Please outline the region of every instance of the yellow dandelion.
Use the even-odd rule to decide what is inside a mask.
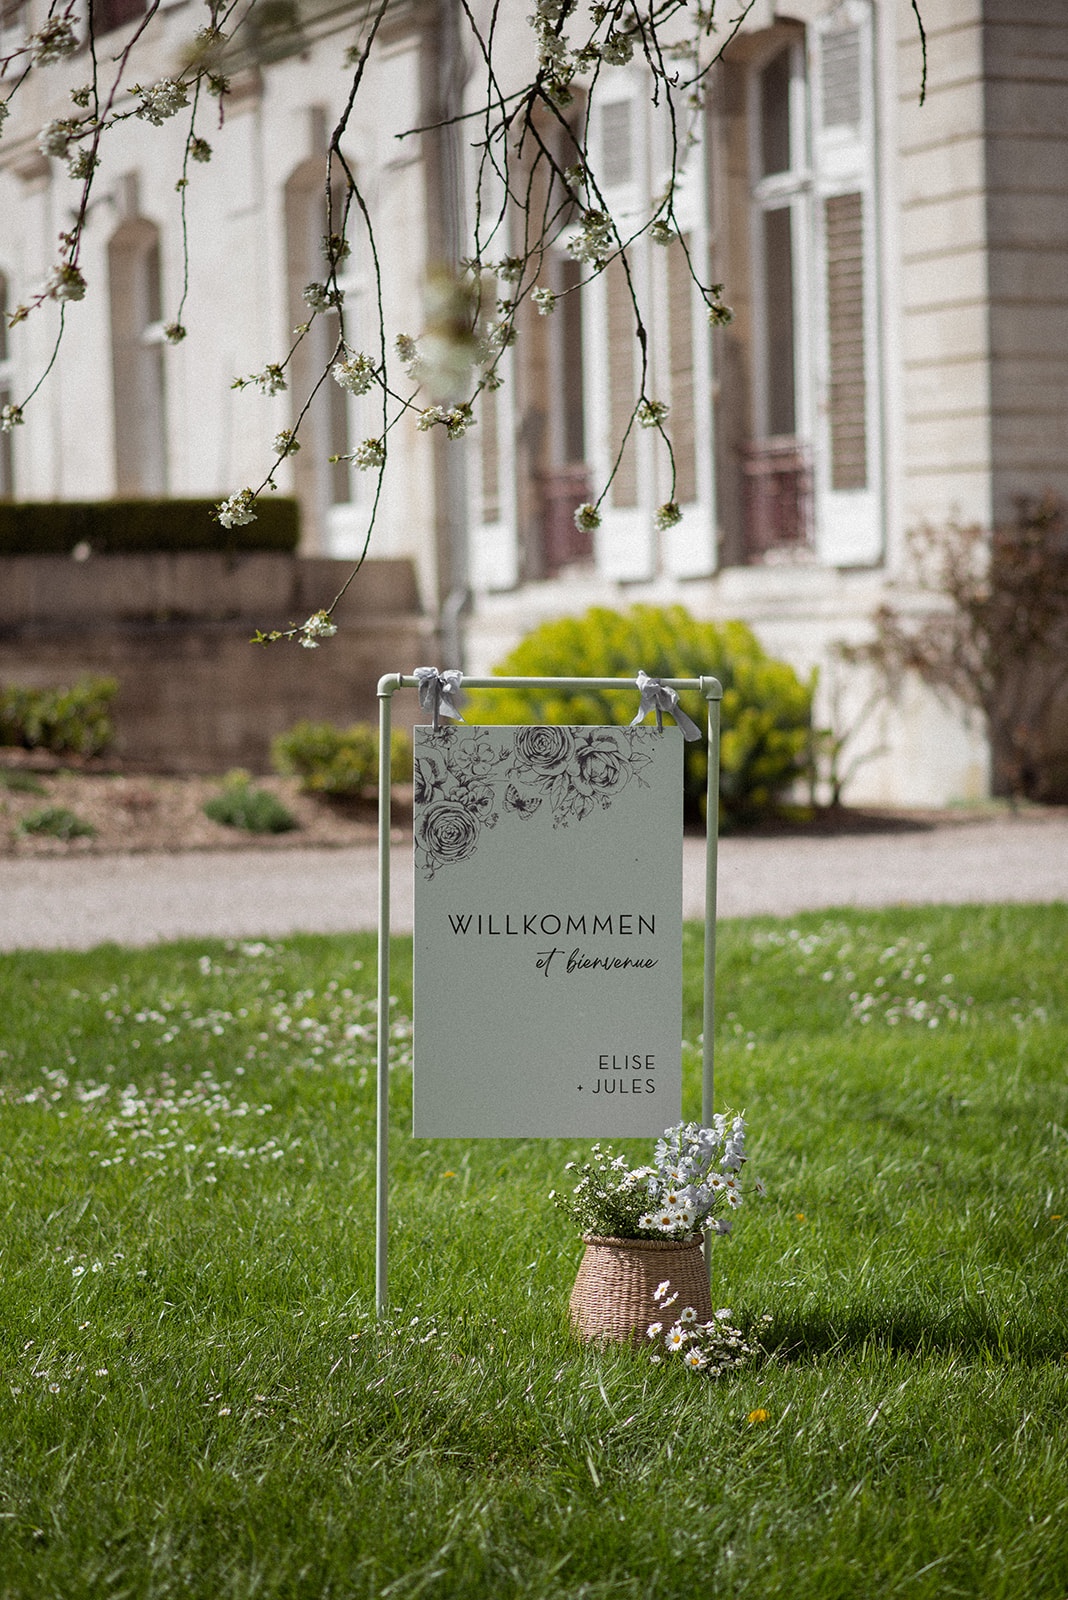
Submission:
[[[756,1408],[749,1413],[747,1419],[750,1424],[755,1424],[766,1423],[769,1419],[769,1412],[763,1408]]]

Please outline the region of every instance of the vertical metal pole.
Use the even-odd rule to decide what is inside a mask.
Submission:
[[[706,811],[706,885],[704,963],[703,1020],[702,1126],[710,1125],[714,1108],[716,922],[717,898],[721,687],[716,680],[702,679],[702,689],[706,696],[708,708],[708,765]]]
[[[400,680],[396,676],[381,678],[378,688],[380,711],[379,738],[379,878],[378,945],[376,1226],[376,1310],[379,1317],[384,1316],[388,1306],[388,1167],[389,1145],[390,967],[390,834],[391,812],[391,697]]]

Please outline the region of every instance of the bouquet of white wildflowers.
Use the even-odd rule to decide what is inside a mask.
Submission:
[[[730,1213],[742,1204],[744,1191],[739,1175],[745,1162],[745,1122],[741,1116],[716,1115],[710,1128],[687,1122],[667,1130],[655,1147],[653,1164],[631,1169],[625,1157],[595,1143],[590,1160],[580,1168],[569,1162],[565,1170],[581,1172],[571,1194],[549,1196],[576,1222],[583,1234],[617,1238],[652,1238],[686,1240],[706,1230],[725,1234],[731,1231]],[[756,1179],[745,1189],[763,1195],[763,1183]]]

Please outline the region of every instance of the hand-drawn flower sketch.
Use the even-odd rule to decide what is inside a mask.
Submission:
[[[415,860],[424,878],[432,879],[440,868],[470,859],[478,848],[482,829],[495,827],[502,809],[525,822],[546,806],[555,829],[581,821],[596,808],[607,809],[632,779],[644,786],[642,770],[652,759],[650,740],[658,735],[651,728],[533,726],[513,729],[511,743],[501,747],[487,729],[443,728],[426,734],[432,749],[421,748],[415,763]]]

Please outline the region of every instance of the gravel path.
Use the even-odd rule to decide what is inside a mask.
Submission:
[[[377,922],[377,858],[373,846],[341,849],[284,849],[0,860],[0,951],[24,948],[86,948],[109,941],[138,946],[181,937],[270,937],[292,933],[373,930]],[[729,837],[720,846],[718,907],[721,918],[758,914],[788,915],[822,907],[1015,901],[1068,901],[1068,812],[1061,810],[905,830],[823,836]],[[411,930],[412,894],[410,847],[394,849],[392,920],[395,931]],[[704,842],[686,839],[684,915],[699,919],[704,911]]]

